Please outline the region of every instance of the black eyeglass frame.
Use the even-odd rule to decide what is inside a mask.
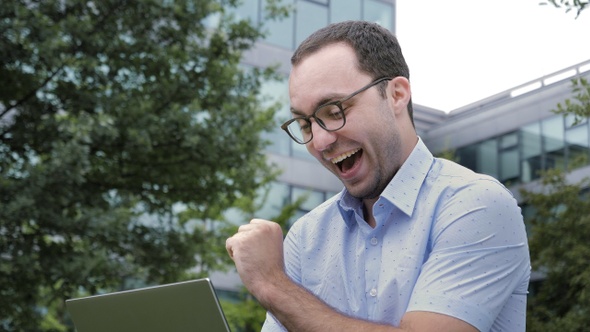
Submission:
[[[346,119],[343,108],[342,104],[355,96],[368,89],[382,82],[392,80],[394,77],[382,77],[375,80],[363,87],[340,100],[329,102],[321,105],[317,107],[313,113],[309,116],[302,116],[293,118],[287,121],[280,126],[296,143],[301,144],[306,144],[310,142],[313,138],[313,133],[310,128],[310,138],[306,141],[302,141],[296,138],[291,132],[288,128],[293,122],[303,120],[311,127],[311,118],[315,119],[315,120],[321,128],[329,132],[333,132],[343,128],[346,123]],[[322,120],[316,116],[316,113],[323,108],[332,105],[337,106],[340,111],[340,115],[342,116],[342,125],[335,129],[328,129]]]

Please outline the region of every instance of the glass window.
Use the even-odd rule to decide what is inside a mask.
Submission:
[[[515,132],[513,133],[505,134],[500,137],[500,148],[503,149],[514,147],[518,144],[518,134],[519,133]]]
[[[477,159],[477,164],[478,166],[476,171],[498,178],[498,154],[497,139],[491,139],[483,142],[479,144],[478,148]]]
[[[256,217],[266,219],[271,219],[279,215],[282,209],[289,203],[290,195],[290,190],[289,185],[279,182],[272,182],[269,187],[263,189],[260,194],[259,198],[263,201],[262,206],[258,212],[257,210]]]
[[[513,149],[502,151],[500,155],[500,163],[501,167],[500,172],[500,181],[504,183],[514,184],[519,181],[519,160],[518,149],[514,148]]]
[[[588,118],[582,118],[576,119],[576,117],[575,115],[567,114],[569,115],[565,115],[565,125],[566,129],[572,127],[588,123]]]
[[[588,129],[587,125],[582,125],[566,130],[566,140],[569,144],[578,146],[582,148],[588,148]]]
[[[590,148],[589,141],[588,122],[584,121],[574,127],[566,126],[565,133],[565,139],[567,144],[568,162],[568,167],[573,168],[577,168],[589,164],[589,158]],[[568,116],[566,119],[566,125],[568,122],[572,123],[574,116]]]
[[[563,117],[560,115],[545,119],[541,123],[543,148],[545,153],[545,158],[543,168],[546,169],[565,169],[565,150]]]
[[[304,199],[303,203],[299,207],[295,214],[291,220],[291,224],[316,207],[325,201],[325,196],[324,192],[311,190],[298,187],[292,187],[292,198],[291,202],[295,202],[299,198],[303,197]]]
[[[297,1],[296,22],[296,45],[298,45],[312,33],[328,24],[328,7],[324,5],[314,3],[306,1]]]
[[[476,172],[487,174],[492,176],[498,179],[498,154],[497,139],[491,139],[478,143],[474,144],[458,149],[456,153],[460,164]]]
[[[295,201],[300,198],[304,196],[305,200],[298,209],[308,212],[310,211],[319,205],[324,202],[324,192],[315,191],[310,189],[306,189],[298,187],[293,187],[292,194],[292,202],[296,202]]]
[[[292,152],[292,156],[303,159],[313,160],[317,160],[309,152],[306,147],[306,145],[299,144],[290,139],[291,141]],[[311,142],[307,144],[312,144]]]
[[[330,8],[330,23],[340,22],[348,20],[357,20],[361,19],[361,1],[357,0],[340,0],[336,1],[332,1]]]
[[[363,16],[364,20],[374,22],[386,28],[391,31],[394,31],[393,18],[393,6],[390,4],[375,0],[364,0]]]
[[[293,49],[294,45],[294,16],[292,15],[286,18],[279,19],[273,19],[273,20],[266,18],[267,14],[265,14],[263,18],[264,22],[264,26],[263,30],[267,33],[265,40],[266,42],[288,49]],[[293,0],[283,0],[280,4],[287,5],[292,5]],[[265,1],[265,7],[267,2]]]
[[[500,180],[505,183],[507,182],[514,183],[520,181],[520,174],[519,165],[520,163],[518,151],[518,132],[514,132],[503,135],[499,137],[500,161]]]
[[[562,116],[555,116],[549,118],[542,121],[542,131],[544,142],[543,140],[545,151],[552,151],[564,148],[564,127],[563,120]]]
[[[259,0],[241,0],[237,8],[233,9],[233,13],[238,20],[244,20],[248,19],[255,24],[259,21],[258,17],[259,11]]]
[[[521,148],[522,160],[521,165],[522,169],[521,178],[521,182],[529,182],[535,179],[539,178],[542,167],[542,150],[541,129],[540,122],[536,122],[529,125],[522,127],[520,132],[521,138]]]
[[[456,151],[456,156],[458,161],[461,165],[466,167],[474,171],[479,171],[477,165],[477,144],[466,146],[461,148]]]
[[[290,117],[287,87],[288,82],[286,78],[280,81],[268,81],[263,83],[261,91],[261,96],[264,106],[269,106],[275,103],[280,103],[280,108],[275,115],[275,128],[273,131],[264,133],[262,137],[270,142],[270,146],[267,146],[267,151],[283,155],[289,155],[291,140],[287,134],[279,126]]]

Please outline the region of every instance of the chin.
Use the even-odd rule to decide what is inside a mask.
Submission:
[[[357,186],[345,186],[348,192],[354,197],[361,200],[370,200],[378,198],[382,193],[386,186],[375,184],[375,185],[367,187],[362,188]]]

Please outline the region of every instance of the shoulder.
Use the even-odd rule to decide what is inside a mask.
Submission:
[[[491,176],[481,173],[477,173],[472,170],[453,161],[447,159],[441,158],[434,158],[434,164],[433,169],[429,175],[430,176],[438,176],[442,178],[448,178],[446,179],[457,178],[462,179],[466,181],[489,180],[496,182],[499,182]]]
[[[453,162],[438,158],[428,179],[430,191],[428,195],[435,206],[436,229],[446,228],[449,224],[456,223],[461,220],[458,224],[472,224],[476,221],[480,228],[484,223],[493,228],[517,224],[523,224],[523,220],[521,210],[512,192],[496,179],[488,175],[477,173]]]
[[[338,206],[342,193],[339,193],[325,201],[295,221],[288,231],[288,236],[300,236],[310,232],[313,233],[318,232],[325,228],[336,219],[342,219],[340,213]]]
[[[456,194],[475,189],[479,190],[479,195],[484,195],[487,193],[506,195],[513,197],[512,193],[499,181],[495,178],[489,175],[475,172],[455,162],[440,158],[436,158],[431,171],[426,180],[433,182],[438,187],[451,194]]]

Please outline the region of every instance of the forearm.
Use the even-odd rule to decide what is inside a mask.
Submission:
[[[452,317],[432,312],[410,312],[405,314],[400,323],[399,327],[384,324],[380,324],[350,317],[336,311],[302,287],[292,281],[285,275],[284,277],[276,278],[266,290],[261,298],[261,302],[282,324],[288,331],[315,332],[356,332],[360,331],[383,332],[428,332],[432,331],[447,332],[478,332],[475,328],[467,323]]]
[[[353,318],[340,313],[332,308],[301,286],[291,280],[285,272],[283,258],[282,231],[278,224],[260,219],[253,219],[250,224],[240,226],[238,233],[228,239],[226,243],[227,251],[234,261],[238,272],[244,284],[266,309],[270,311],[288,330],[300,332],[327,331],[363,331],[392,332],[399,331],[418,332],[429,331],[450,332],[476,332],[473,327],[459,319],[431,312],[409,312],[402,317],[399,329],[389,325],[379,324]]]
[[[290,331],[300,331],[304,332],[309,331],[378,331],[403,331],[388,325],[382,325],[350,317],[340,313],[329,306],[315,296],[299,285],[290,280],[287,275],[284,274],[273,279],[269,284],[258,296],[261,304],[277,318],[282,324],[286,328]]]

